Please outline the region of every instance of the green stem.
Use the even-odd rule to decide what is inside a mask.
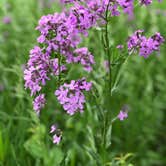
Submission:
[[[112,73],[111,64],[111,60],[110,45],[109,41],[108,28],[108,14],[109,14],[108,10],[110,2],[109,2],[107,6],[106,12],[106,16],[105,21],[106,19],[105,32],[105,50],[107,55],[108,61],[109,75],[109,91],[111,94],[112,82]]]
[[[109,93],[111,96],[110,92],[111,94],[112,82],[112,73],[111,64],[111,60],[110,45],[109,41],[108,28],[108,14],[109,14],[108,10],[110,2],[109,2],[107,6],[105,18],[106,22],[105,28],[105,32],[104,36],[105,40],[104,39],[105,43],[105,52],[107,56],[108,60],[109,76]],[[108,110],[106,110],[106,113],[104,115],[104,124],[103,139],[104,137],[103,143],[105,147],[106,141],[106,135],[107,119],[107,114]]]
[[[109,2],[106,9],[105,18],[106,23],[104,32],[103,37],[104,40],[103,41],[105,52],[107,56],[108,61],[109,75],[109,94],[108,92],[109,96],[113,95],[111,94],[112,82],[112,77],[111,60],[110,45],[109,41],[108,26],[109,21],[108,19],[109,13],[109,9],[108,11],[109,7],[110,1]],[[103,164],[105,164],[106,160],[106,153],[107,155],[106,148],[106,137],[107,133],[108,119],[108,110],[103,110],[105,111],[103,116],[103,120],[104,124],[103,125],[102,142],[102,149],[104,154],[103,157]],[[107,96],[106,99],[107,101]],[[110,97],[109,98],[110,100]]]

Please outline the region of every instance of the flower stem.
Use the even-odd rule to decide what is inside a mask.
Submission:
[[[109,2],[107,6],[105,20],[106,20],[105,31],[105,50],[107,55],[108,61],[109,75],[109,91],[111,94],[112,95],[111,89],[112,87],[112,73],[111,64],[111,60],[110,45],[109,41],[108,28],[108,14],[109,14],[108,10],[110,2]]]
[[[109,72],[108,75],[109,79],[108,84],[108,89],[109,87],[108,93],[108,97],[106,94],[106,105],[108,105],[108,98],[110,101],[111,96],[112,96],[111,92],[112,86],[112,77],[111,60],[111,55],[110,48],[109,35],[108,31],[109,21],[108,19],[109,15],[109,10],[110,0],[107,5],[105,16],[105,21],[106,21],[103,37],[104,40],[103,41],[105,51],[106,57],[107,55],[108,65]],[[106,160],[107,152],[106,148],[107,140],[107,130],[109,125],[108,122],[108,118],[109,108],[106,108],[106,110],[104,109],[103,121],[103,125],[102,142],[102,149],[104,154],[103,157],[103,164],[105,164],[107,159]]]
[[[105,17],[106,22],[104,34],[104,44],[105,52],[107,56],[108,62],[109,74],[108,72],[109,76],[109,80],[108,85],[109,83],[108,87],[109,87],[108,93],[109,91],[108,95],[106,98],[106,102],[107,104],[107,99],[108,96],[110,101],[111,94],[112,82],[112,77],[111,62],[110,44],[109,41],[108,26],[108,16],[109,12],[108,10],[110,2],[110,0],[108,4],[109,5],[107,5]],[[103,121],[104,121],[103,137],[103,145],[105,149],[106,141],[106,136],[108,121],[108,109],[106,109],[104,113]]]

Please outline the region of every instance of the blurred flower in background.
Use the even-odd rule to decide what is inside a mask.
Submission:
[[[3,19],[3,23],[6,24],[10,24],[12,20],[11,17],[7,16],[4,16]]]
[[[109,64],[108,60],[105,60],[103,63],[104,69],[107,71],[105,72],[109,72]]]
[[[39,7],[42,9],[47,8],[51,8],[52,4],[56,2],[56,0],[46,0],[48,1],[44,0],[38,0]]]
[[[121,49],[125,48],[124,47],[123,45],[119,44],[119,46],[118,44],[116,48]]]

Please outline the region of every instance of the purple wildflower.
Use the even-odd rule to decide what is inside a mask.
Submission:
[[[124,45],[120,45],[122,44],[119,45],[118,44],[116,48],[120,49],[120,50],[124,48]]]
[[[56,131],[57,129],[56,125],[52,125],[51,128],[50,133],[52,133]]]
[[[124,13],[126,13],[131,16],[130,17],[134,16],[133,15],[134,1],[132,0],[117,0],[117,1],[119,4],[123,9]]]
[[[92,27],[105,24],[109,18],[105,18],[108,11],[108,17],[112,17],[120,15],[120,7],[124,13],[128,14],[130,18],[133,18],[133,9],[134,0],[93,0],[60,0],[64,4],[71,3],[69,8],[60,13],[49,14],[41,17],[36,28],[40,34],[37,40],[41,47],[35,46],[30,52],[30,56],[24,72],[25,88],[30,89],[31,95],[35,95],[42,90],[42,89],[53,76],[58,76],[59,84],[61,84],[61,72],[66,71],[68,64],[75,63],[80,63],[87,72],[92,71],[92,66],[95,62],[93,56],[86,47],[79,48],[81,41],[81,37],[83,36],[87,37],[89,31]],[[87,82],[85,78],[77,80],[71,80],[70,84],[65,83],[58,88],[55,92],[57,99],[67,113],[71,115],[75,114],[77,112],[84,112],[85,97],[84,92],[91,90],[92,84],[91,82]],[[130,52],[134,49],[138,49],[141,56],[147,57],[154,51],[158,51],[160,46],[164,41],[163,37],[158,33],[148,39],[142,35],[143,31],[138,30],[128,39],[128,48]],[[40,94],[33,100],[33,109],[39,114],[41,109],[43,108],[46,102],[44,94]],[[62,135],[59,129],[57,130],[56,126],[52,124],[50,133],[53,133],[53,143],[57,144],[61,141]],[[128,117],[125,111],[121,110],[118,117],[121,121]],[[140,0],[141,5],[146,5],[150,4],[152,0]],[[123,49],[120,45],[116,48]],[[8,19],[5,23],[11,23]]]
[[[151,4],[152,2],[152,0],[140,0],[140,4],[145,5],[146,5],[146,6]]]
[[[77,112],[83,112],[85,100],[85,95],[84,97],[83,91],[89,91],[91,89],[92,83],[87,83],[85,79],[74,81],[73,79],[70,84],[66,84],[66,83],[59,88],[59,89],[55,91],[55,95],[57,96],[58,101],[62,104],[65,111],[67,111],[68,114],[72,115]]]
[[[139,45],[140,44],[143,31],[144,30],[138,30],[136,31],[135,31],[133,35],[129,37],[128,41],[127,45],[128,43],[128,49],[130,52],[133,48],[137,48]]]
[[[12,20],[11,19],[9,16],[5,16],[4,18],[3,16],[3,23],[6,24],[10,24]]]
[[[37,46],[35,46],[30,52],[30,58],[28,62],[27,67],[24,71],[25,88],[29,88],[31,91],[31,95],[34,95],[41,90],[41,85],[45,85],[46,84],[46,80],[49,80],[48,75],[47,77],[49,70],[49,56],[47,54],[43,54],[41,48]]]
[[[59,144],[61,140],[62,136],[62,133],[60,129],[59,128],[58,130],[56,125],[52,125],[51,128],[50,133],[53,134],[53,143],[55,144]]]
[[[138,49],[139,51],[139,55],[144,57],[146,58],[155,51],[159,51],[159,49],[160,45],[164,42],[164,38],[160,35],[161,34],[157,32],[151,37],[147,38],[141,34],[144,32],[141,30],[137,30],[139,31],[136,31],[133,35],[129,37],[128,42],[128,48],[129,52],[133,50],[134,49]]]
[[[55,144],[59,144],[61,140],[61,136],[57,136],[56,133],[53,137],[53,143]]]
[[[128,117],[128,116],[127,112],[123,111],[120,111],[120,112],[117,117],[118,117],[119,120],[122,121]]]
[[[37,114],[38,115],[39,115],[42,108],[44,108],[46,102],[45,97],[45,95],[43,94],[41,94],[35,98],[33,102],[33,107]]]
[[[82,47],[84,48],[79,48],[74,51],[75,54],[79,56],[74,57],[74,62],[76,63],[80,62],[84,67],[85,70],[89,72],[92,70],[92,66],[90,65],[94,64],[94,58],[92,54],[91,56],[91,54],[86,47]]]

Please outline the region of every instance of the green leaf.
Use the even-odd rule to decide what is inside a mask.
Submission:
[[[48,154],[44,156],[44,165],[51,166],[58,166],[62,161],[64,157],[64,154],[60,148],[56,147],[54,147]]]
[[[40,141],[38,136],[35,135],[33,136],[26,142],[25,142],[24,146],[27,152],[28,152],[35,158],[43,158],[45,155],[46,147],[43,142]]]
[[[111,141],[112,129],[112,124],[110,124],[110,126],[108,128],[106,135],[106,148],[107,148],[111,145]]]

